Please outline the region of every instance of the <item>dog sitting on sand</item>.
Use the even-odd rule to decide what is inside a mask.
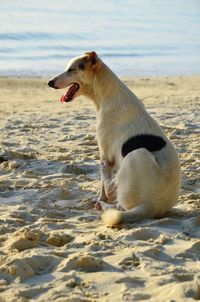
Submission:
[[[106,225],[113,226],[121,223],[134,222],[143,218],[163,217],[176,202],[179,194],[181,181],[181,170],[178,156],[173,146],[157,123],[149,114],[146,110],[143,104],[134,94],[109,68],[97,55],[94,51],[85,54],[70,61],[64,72],[56,76],[48,82],[48,86],[58,89],[67,87],[67,92],[61,99],[62,102],[69,102],[81,95],[85,96],[93,101],[96,108],[97,120],[97,139],[100,151],[101,167],[101,193],[99,199],[96,204],[96,209],[106,210],[102,216]]]

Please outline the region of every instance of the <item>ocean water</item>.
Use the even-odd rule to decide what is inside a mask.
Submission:
[[[68,60],[87,51],[95,50],[110,67],[121,76],[178,75],[200,74],[200,0],[169,0],[165,1],[161,0],[64,0],[0,0],[0,76],[50,76],[63,70]]]

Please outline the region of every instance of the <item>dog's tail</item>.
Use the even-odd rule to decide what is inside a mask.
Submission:
[[[115,209],[109,209],[105,211],[102,215],[102,219],[103,221],[106,225],[111,227],[114,226],[124,223],[133,223],[138,221],[144,218],[149,218],[155,215],[150,215],[150,213],[147,213],[147,212],[142,205],[139,205],[130,210],[124,211],[119,211]]]

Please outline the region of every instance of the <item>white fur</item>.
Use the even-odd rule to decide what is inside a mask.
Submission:
[[[108,188],[112,191],[112,186],[109,186],[109,182],[114,183],[117,188],[116,195],[116,200],[119,206],[125,210],[118,212],[112,209],[103,214],[103,220],[108,225],[114,225],[123,222],[133,222],[146,217],[155,217],[164,215],[176,202],[179,194],[181,179],[181,171],[178,156],[174,148],[157,123],[147,112],[143,104],[123,82],[96,56],[97,64],[93,64],[85,63],[86,70],[82,71],[78,70],[70,80],[66,80],[65,87],[74,82],[80,83],[80,90],[78,94],[82,94],[92,99],[95,105],[97,114],[97,139],[100,151],[101,161],[107,163],[107,168],[102,173],[102,189],[100,203],[103,198],[102,207],[107,200],[106,195]],[[123,143],[129,138],[139,134],[149,134],[161,136],[167,143],[164,148],[154,154],[143,148],[138,149],[131,152],[124,158],[122,157],[121,150]],[[74,67],[86,57],[82,56],[71,61]],[[62,85],[59,87],[59,76],[56,77],[57,81],[57,88],[63,88],[63,72],[60,77],[62,78]],[[90,54],[87,54],[89,63]]]

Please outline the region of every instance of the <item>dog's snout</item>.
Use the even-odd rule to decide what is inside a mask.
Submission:
[[[54,87],[55,81],[54,80],[50,80],[48,83],[49,86],[53,88],[56,88]]]

